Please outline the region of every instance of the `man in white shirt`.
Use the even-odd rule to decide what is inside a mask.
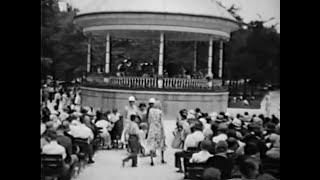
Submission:
[[[75,138],[89,139],[88,140],[88,142],[90,142],[94,139],[94,135],[91,129],[86,126],[85,124],[80,122],[80,123],[77,124],[73,123],[71,124],[70,129],[71,131],[68,133],[71,135]]]
[[[62,155],[62,158],[65,159],[66,157],[66,149],[62,146],[57,143],[57,135],[53,132],[52,131],[49,135],[50,142],[47,144],[43,146],[42,150],[42,154],[55,155]]]
[[[102,119],[97,121],[95,125],[96,125],[96,127],[102,128],[99,134],[101,134],[99,135],[103,138],[104,142],[104,144],[108,150],[109,149],[111,148],[111,137],[109,131],[110,127],[112,127],[111,123],[106,120]]]
[[[195,130],[194,131],[193,133],[188,135],[186,138],[184,145],[184,150],[186,151],[189,147],[193,147],[197,148],[200,142],[204,140],[204,135],[202,131],[202,126],[198,125],[193,126],[195,127],[191,127]]]
[[[120,114],[116,108],[113,109],[111,114],[109,114],[109,118],[108,116],[109,120],[113,123],[116,123],[120,118]]]
[[[67,156],[66,151],[66,149],[62,146],[58,144],[57,139],[57,133],[56,135],[55,131],[50,132],[50,133],[48,138],[50,142],[42,147],[42,154],[53,155],[62,155],[63,160],[65,160],[66,156]],[[64,167],[62,171],[62,176],[66,178],[68,178],[67,177],[69,173],[68,173],[70,166],[68,164],[64,163],[63,162],[63,167]]]
[[[176,152],[175,155],[175,167],[180,169],[176,172],[183,172],[182,169],[181,162],[181,158],[185,157],[187,155],[191,153],[187,152],[188,148],[196,148],[200,145],[198,144],[205,139],[203,132],[202,133],[203,128],[201,123],[200,122],[196,122],[191,129],[192,133],[188,135],[187,136],[184,143],[184,147],[182,152]]]
[[[190,159],[190,163],[202,163],[206,162],[208,158],[212,157],[213,155],[209,153],[210,149],[211,151],[213,147],[213,145],[212,141],[208,140],[206,140],[201,142],[201,151],[197,153],[192,154],[192,158]]]
[[[88,152],[89,159],[88,163],[94,163],[93,159],[92,161],[93,153],[93,147],[92,142],[94,138],[94,135],[91,129],[86,126],[83,122],[83,119],[82,122],[76,121],[71,123],[70,127],[70,131],[69,134],[73,136],[75,138],[88,139]],[[77,122],[79,123],[74,123]]]

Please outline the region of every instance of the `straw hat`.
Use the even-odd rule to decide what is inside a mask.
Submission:
[[[156,99],[154,98],[150,98],[149,101],[149,103],[154,103],[152,104],[156,103]]]
[[[129,102],[135,102],[135,97],[133,96],[131,96],[128,98]]]

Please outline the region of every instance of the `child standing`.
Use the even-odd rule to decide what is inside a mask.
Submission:
[[[137,167],[137,156],[140,151],[141,145],[139,142],[139,138],[140,130],[138,124],[138,119],[136,115],[131,115],[130,118],[131,121],[129,122],[127,128],[126,128],[124,133],[124,137],[128,137],[128,144],[130,151],[130,153],[128,157],[122,160],[122,165],[124,168],[125,163],[131,159],[132,159],[132,167]]]

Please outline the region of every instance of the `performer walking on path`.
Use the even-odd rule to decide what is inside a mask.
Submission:
[[[161,163],[166,163],[164,159],[164,152],[166,148],[165,141],[165,135],[163,123],[162,119],[163,115],[163,113],[161,110],[161,106],[160,101],[155,101],[154,106],[150,109],[148,119],[149,124],[148,135],[146,142],[146,149],[150,151],[151,162],[151,166],[153,166],[154,165],[153,158],[156,152],[156,150],[160,150],[161,152]]]
[[[137,167],[137,156],[140,151],[141,145],[139,141],[139,135],[140,131],[138,125],[138,119],[136,115],[132,115],[131,114],[130,119],[132,121],[128,122],[126,130],[124,132],[125,137],[127,137],[128,134],[128,143],[130,151],[130,152],[129,156],[121,161],[123,162],[122,166],[124,167],[125,163],[131,159],[132,159],[132,167]]]

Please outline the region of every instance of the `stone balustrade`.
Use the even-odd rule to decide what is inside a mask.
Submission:
[[[106,77],[99,76],[99,77],[92,76],[87,78],[87,83],[94,84],[96,84],[100,86],[104,86],[120,88],[134,88],[157,89],[169,89],[167,90],[173,89],[171,90],[178,89],[182,90],[184,89],[188,89],[211,90],[209,89],[221,91],[220,90],[226,89],[222,86],[222,80],[220,79],[215,79],[211,82],[213,82],[213,86],[211,89],[208,85],[208,81],[205,79],[197,79],[175,78],[163,78],[162,81],[162,88],[160,88],[159,83],[159,78],[153,77],[116,77],[112,76]]]

